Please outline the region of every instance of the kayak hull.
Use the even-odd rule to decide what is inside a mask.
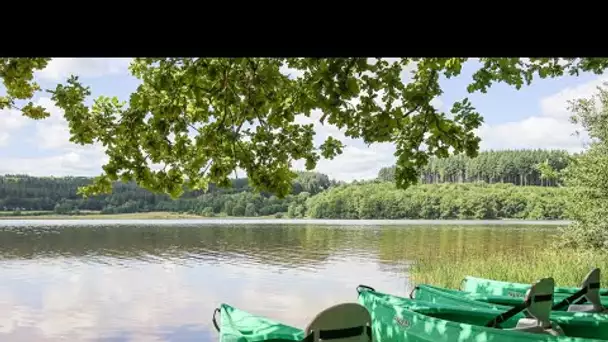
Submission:
[[[461,286],[462,291],[489,295],[493,295],[517,297],[523,297],[531,285],[523,283],[509,282],[468,276],[463,279]],[[575,293],[580,290],[580,288],[574,287],[558,287],[556,286],[554,291],[555,295],[561,294],[567,296]],[[606,301],[608,304],[608,288],[603,288],[599,290],[602,297],[602,302]]]
[[[463,290],[464,291],[442,288],[427,285],[423,285],[455,295],[465,297],[477,301],[508,306],[515,306],[522,305],[524,301],[524,294],[517,293],[515,294],[511,293],[510,295],[490,294],[474,292]],[[554,305],[559,303],[563,300],[567,298],[570,294],[562,293],[554,293]],[[608,297],[601,297],[601,303],[608,308]],[[567,306],[555,311],[567,311]]]
[[[486,323],[497,316],[497,310],[486,307],[466,308],[459,306],[413,300],[369,290],[359,292],[359,303],[365,306],[370,312],[373,324],[372,328],[375,341],[408,342],[445,341],[474,342],[484,341],[491,342],[512,341],[516,342],[539,341],[571,342],[596,341],[600,340],[589,339],[566,336],[554,336],[542,334],[535,334],[484,327]],[[503,328],[513,328],[517,323],[518,319],[524,316],[520,315],[507,320],[502,324]]]
[[[565,312],[567,311],[552,311],[550,318],[562,328],[566,335],[588,338],[594,338],[608,340],[608,315],[599,313]],[[441,304],[459,306],[465,308],[482,308],[505,312],[512,308],[512,306],[503,305],[476,300],[480,295],[468,293],[461,291],[441,288],[429,285],[420,285],[416,287],[414,294],[416,300]],[[525,314],[521,313],[515,317],[523,318]]]
[[[219,342],[257,342],[273,340],[286,341],[301,341],[305,336],[305,332],[302,330],[262,316],[255,315],[223,303],[219,308],[220,318],[220,322],[218,325],[214,315],[214,323],[219,331]]]

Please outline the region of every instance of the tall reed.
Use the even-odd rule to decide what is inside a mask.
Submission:
[[[608,287],[608,252],[585,251],[562,249],[549,249],[538,251],[528,252],[524,254],[511,254],[501,253],[489,255],[485,254],[471,254],[458,258],[446,256],[418,260],[410,268],[410,281],[417,284],[424,283],[449,288],[459,289],[462,279],[467,275],[498,280],[525,283],[531,283],[541,278],[550,276],[554,278],[557,286],[579,286],[583,278],[592,268],[599,267],[602,271],[602,287]]]

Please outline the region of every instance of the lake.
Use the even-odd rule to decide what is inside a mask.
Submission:
[[[0,221],[0,341],[216,341],[217,335],[211,323],[212,312],[222,302],[303,328],[316,313],[336,303],[356,301],[356,286],[364,283],[381,291],[407,296],[412,287],[407,278],[408,265],[419,258],[430,258],[447,253],[458,259],[467,253],[523,252],[540,246],[556,229],[550,225],[520,226],[527,222],[444,222],[417,222],[245,220],[110,221],[88,220],[56,221]]]

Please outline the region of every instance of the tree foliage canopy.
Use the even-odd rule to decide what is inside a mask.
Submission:
[[[228,185],[230,175],[238,168],[245,170],[253,187],[282,196],[288,194],[296,174],[290,170],[293,160],[305,160],[307,170],[313,170],[321,158],[331,159],[342,152],[344,144],[331,136],[319,146],[315,146],[313,125],[297,123],[297,115],[310,116],[312,111],[320,111],[320,122],[333,124],[344,131],[347,137],[361,139],[367,144],[389,142],[396,145],[396,184],[403,189],[418,179],[418,171],[431,156],[446,157],[451,153],[475,156],[479,148],[479,138],[472,132],[482,124],[482,118],[467,98],[455,102],[448,113],[438,111],[430,102],[442,93],[440,75],[449,78],[459,76],[466,58],[401,58],[396,60],[355,58],[136,58],[130,66],[130,72],[142,82],[126,103],[106,96],[99,96],[90,107],[84,104],[92,91],[80,82],[76,74],[49,91],[56,105],[63,110],[69,124],[72,142],[80,144],[101,143],[110,159],[94,184],[85,188],[84,193],[88,195],[111,191],[112,180],[134,181],[150,190],[167,193],[178,198],[185,187],[203,189],[211,182],[220,185]],[[537,76],[544,78],[589,71],[600,74],[608,65],[608,59],[598,58],[567,59],[547,58],[481,58],[479,67],[467,88],[468,92],[485,92],[494,83],[503,82],[519,89]],[[42,119],[50,115],[45,109],[30,102],[19,108],[18,101],[29,101],[40,88],[34,81],[34,71],[45,68],[49,58],[2,58],[0,62],[0,75],[8,92],[0,99],[0,108],[18,108],[29,118]],[[412,67],[411,81],[404,83],[400,74]],[[298,72],[299,77],[289,77],[281,72],[286,67]],[[152,163],[165,165],[161,171],[151,168]]]

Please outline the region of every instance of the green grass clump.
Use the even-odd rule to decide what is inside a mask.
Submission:
[[[599,267],[602,271],[602,287],[608,287],[608,252],[570,250],[566,249],[548,249],[521,254],[470,255],[459,258],[443,257],[418,260],[410,269],[410,279],[413,283],[420,284],[424,283],[448,288],[459,289],[463,279],[466,275],[505,281],[525,283],[532,283],[541,278],[550,276],[554,278],[557,286],[579,286],[585,275],[594,267]]]

